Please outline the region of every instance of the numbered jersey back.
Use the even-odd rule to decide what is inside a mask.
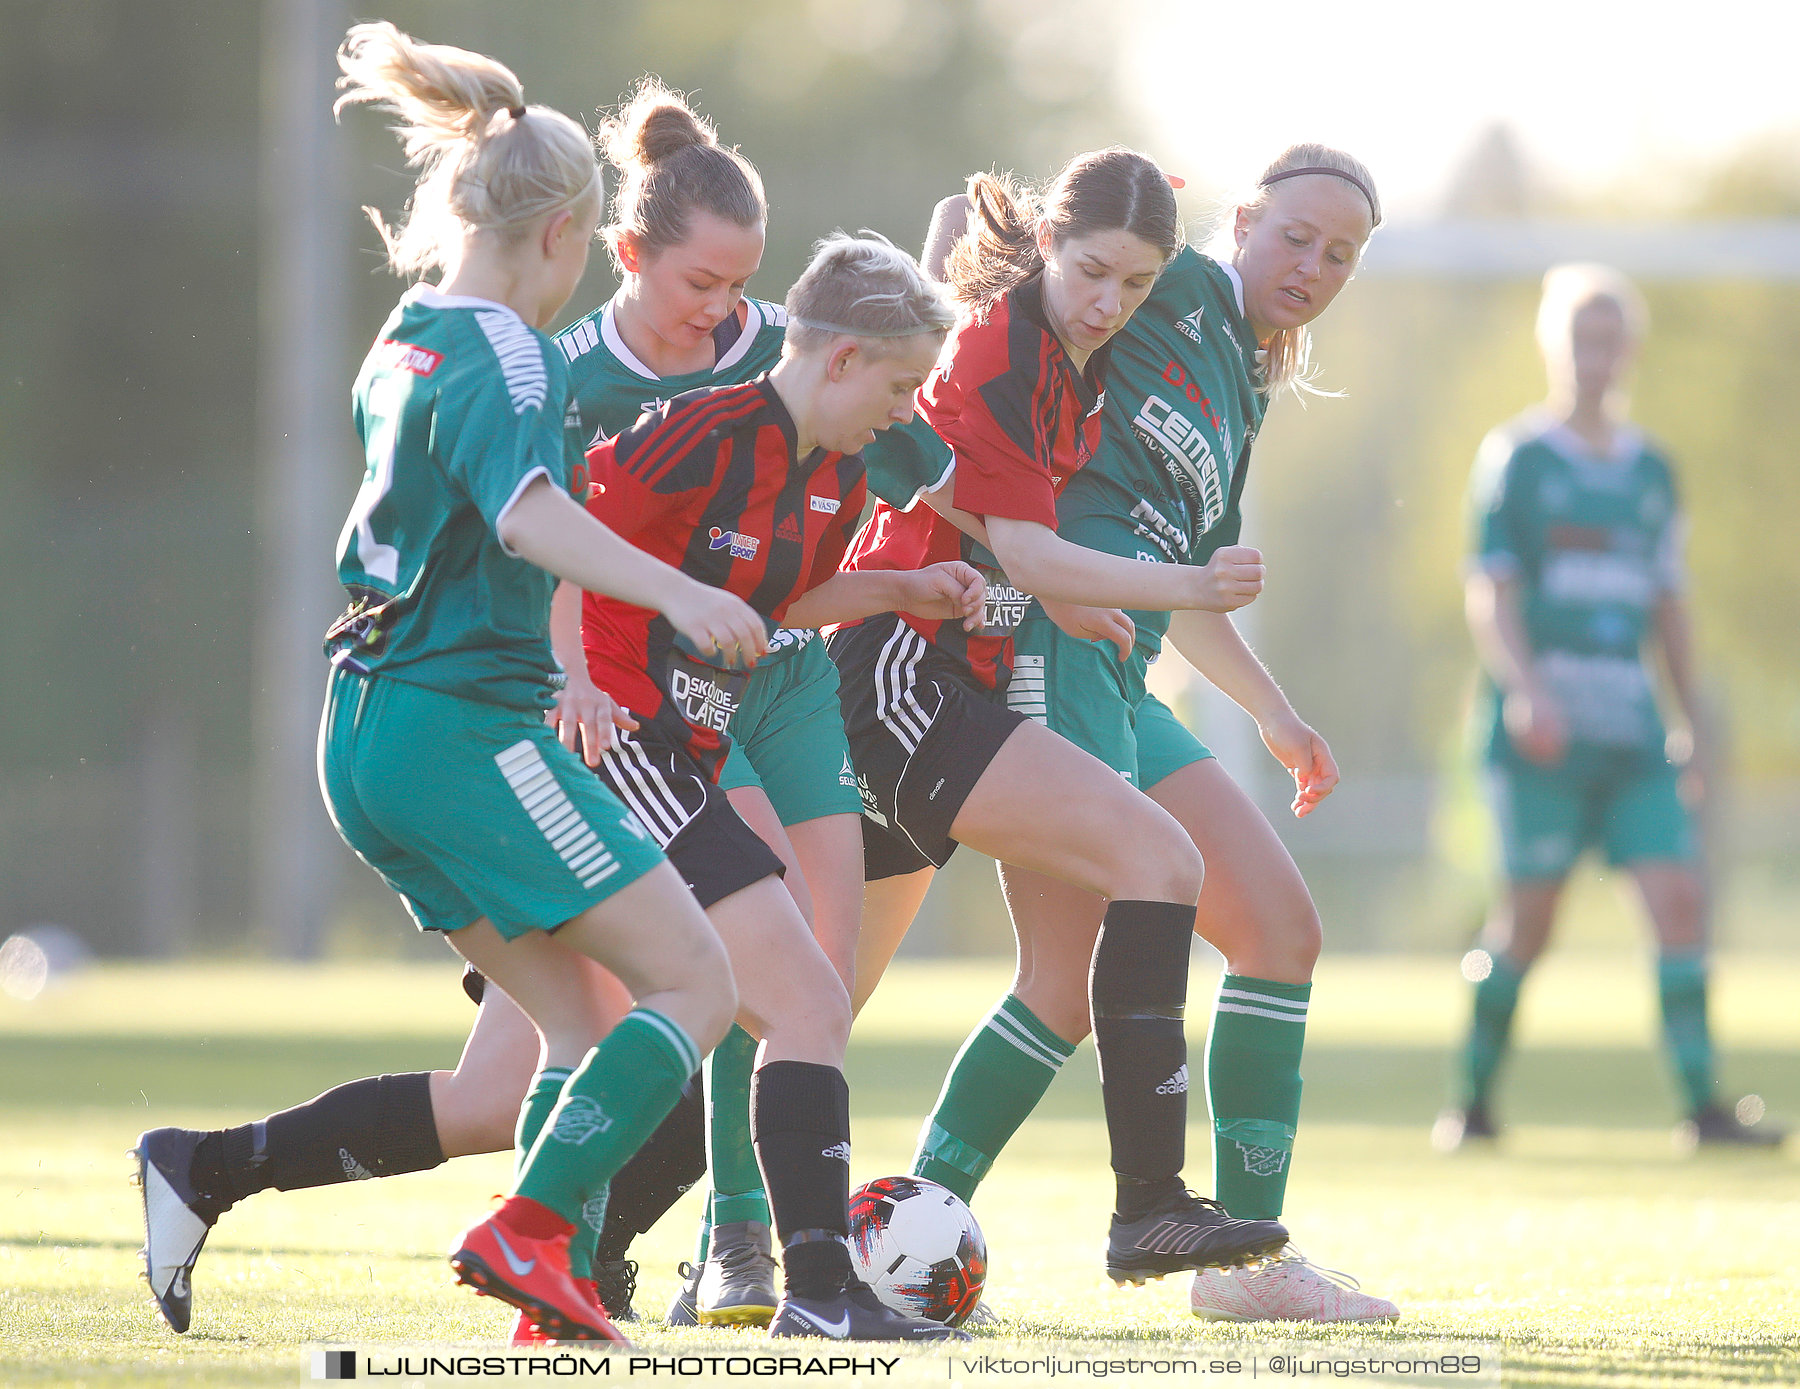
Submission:
[[[484,702],[541,708],[562,678],[546,635],[552,577],[503,548],[496,533],[501,520],[530,483],[541,475],[563,490],[586,489],[578,450],[563,424],[567,387],[561,356],[510,308],[484,300],[447,296],[420,285],[403,297],[366,359],[355,387],[355,420],[367,460],[364,480],[338,542],[338,571],[352,602],[326,636],[333,662]]]

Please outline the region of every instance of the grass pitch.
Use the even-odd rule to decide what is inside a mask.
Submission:
[[[1656,1048],[1651,978],[1641,955],[1557,955],[1532,978],[1519,1019],[1520,1045],[1497,1103],[1510,1128],[1499,1151],[1444,1159],[1426,1143],[1467,1001],[1452,960],[1339,957],[1321,967],[1309,1029],[1304,1113],[1285,1218],[1308,1255],[1401,1304],[1402,1322],[1382,1329],[1215,1327],[1187,1316],[1185,1278],[1115,1292],[1099,1266],[1109,1192],[1092,1052],[1084,1046],[998,1165],[975,1203],[993,1253],[989,1293],[1004,1343],[1134,1342],[1213,1355],[1285,1339],[1325,1347],[1498,1346],[1505,1384],[1644,1386],[1800,1382],[1800,1144],[1781,1154],[1675,1155],[1668,1137],[1673,1105]],[[37,1385],[291,1383],[304,1375],[301,1344],[502,1342],[510,1311],[451,1286],[443,1248],[507,1181],[507,1157],[467,1158],[410,1178],[251,1198],[220,1222],[196,1271],[194,1331],[177,1338],[158,1320],[136,1273],[141,1230],[125,1152],[144,1126],[239,1123],[360,1074],[453,1066],[470,1013],[448,964],[294,968],[228,965],[96,968],[29,1004],[0,1000],[0,1381]],[[1007,982],[1003,962],[898,965],[859,1024],[850,1060],[858,1181],[905,1168],[914,1136],[957,1043]],[[1726,957],[1713,995],[1728,1093],[1760,1092],[1775,1116],[1800,1116],[1800,958]],[[660,1314],[690,1247],[698,1199],[692,1195],[641,1244],[640,1309]],[[1209,1187],[1204,1106],[1196,1093],[1189,1178]],[[660,1352],[703,1342],[649,1323],[640,1339]],[[1191,997],[1205,1000],[1211,982],[1197,969]]]

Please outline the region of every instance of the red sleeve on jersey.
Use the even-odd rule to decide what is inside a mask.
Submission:
[[[982,323],[964,319],[953,334],[944,360],[920,393],[920,412],[956,454],[953,499],[956,506],[975,514],[1031,521],[1056,528],[1055,489],[1050,470],[1056,446],[1054,390],[1054,340],[1034,323],[1014,315],[1007,300],[1000,301]]]

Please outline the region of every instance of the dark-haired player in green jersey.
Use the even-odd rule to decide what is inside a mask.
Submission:
[[[1565,264],[1547,274],[1536,330],[1551,384],[1548,404],[1496,430],[1482,445],[1471,487],[1474,556],[1467,582],[1467,615],[1484,670],[1481,710],[1488,781],[1503,851],[1506,885],[1463,971],[1475,984],[1473,1017],[1461,1057],[1459,1104],[1441,1114],[1432,1139],[1444,1151],[1497,1134],[1488,1103],[1524,975],[1548,942],[1562,886],[1579,855],[1591,844],[1632,875],[1656,935],[1663,1034],[1687,1116],[1676,1132],[1680,1143],[1774,1147],[1784,1133],[1760,1120],[1760,1102],[1746,1100],[1735,1114],[1719,1103],[1706,1005],[1706,898],[1690,815],[1670,756],[1649,658],[1656,651],[1689,732],[1688,789],[1702,792],[1711,748],[1697,689],[1680,551],[1682,525],[1674,477],[1664,453],[1628,422],[1623,381],[1647,325],[1647,311],[1634,285],[1606,266]]]
[[[1296,778],[1295,814],[1307,815],[1338,781],[1325,741],[1300,719],[1222,612],[1137,610],[1128,615],[1036,602],[1020,624],[1008,702],[1101,759],[1174,815],[1200,849],[1207,868],[1194,925],[1227,959],[1212,1018],[1206,1076],[1214,1133],[1215,1197],[1235,1218],[1280,1217],[1300,1104],[1299,1062],[1321,926],[1305,884],[1272,827],[1199,741],[1145,687],[1145,671],[1167,637],[1185,658],[1256,718],[1266,745]],[[1371,175],[1342,152],[1303,144],[1277,158],[1233,217],[1230,255],[1218,260],[1184,247],[1114,342],[1100,449],[1057,498],[1058,533],[1066,540],[1114,555],[1180,566],[1202,565],[1238,541],[1248,453],[1272,394],[1307,379],[1307,328],[1345,284],[1379,215]],[[1006,865],[1001,876],[1020,941],[1036,942],[1014,988],[964,1046],[923,1133],[913,1169],[968,1196],[1090,1026],[1086,968],[1104,904],[1064,883]],[[1195,1314],[1215,1319],[1389,1320],[1396,1307],[1326,1275],[1290,1248],[1253,1271],[1198,1270],[1189,1296]],[[865,951],[885,959],[923,893],[927,873],[893,882],[894,913],[865,921]],[[926,262],[936,268],[968,216],[964,198],[941,204]],[[1191,1080],[1185,1065],[1158,1079],[1159,1093],[1185,1093]],[[1038,577],[1007,570],[1014,584],[1031,591]],[[954,495],[946,486],[925,494],[937,506]]]

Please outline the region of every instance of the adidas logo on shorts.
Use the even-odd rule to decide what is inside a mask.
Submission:
[[[1169,1096],[1187,1093],[1189,1088],[1188,1066],[1184,1063],[1179,1069],[1164,1082],[1156,1088],[1155,1094]]]

